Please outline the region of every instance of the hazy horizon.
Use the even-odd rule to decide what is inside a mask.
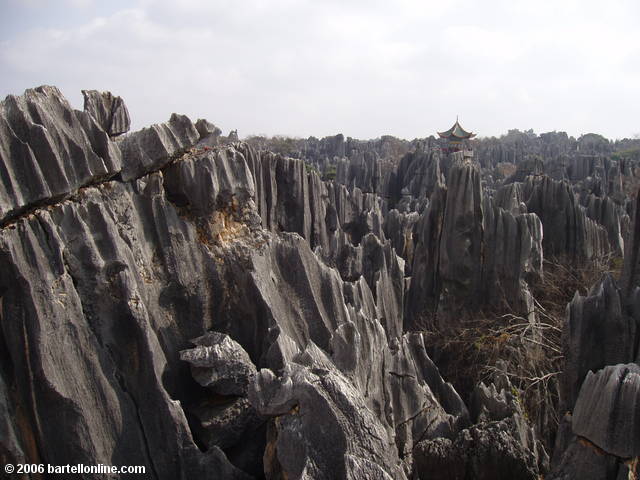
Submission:
[[[509,130],[562,131],[576,138],[585,133],[598,133],[610,139],[632,138],[640,132],[636,122],[640,101],[635,91],[640,79],[640,70],[634,61],[640,48],[640,36],[634,24],[640,17],[640,4],[624,0],[616,1],[605,7],[594,1],[533,2],[491,0],[480,5],[469,0],[422,2],[274,0],[221,1],[117,0],[107,3],[90,0],[0,0],[1,15],[0,51],[1,97],[43,84],[57,85],[74,107],[82,109],[81,89],[108,90],[123,97],[131,113],[133,130],[167,120],[172,112],[183,113],[193,119],[206,118],[227,133],[236,128],[241,138],[251,135],[278,135],[305,138],[343,134],[354,138],[373,139],[387,134],[406,139],[423,138],[449,128],[458,116],[463,127],[483,137],[501,136]]]

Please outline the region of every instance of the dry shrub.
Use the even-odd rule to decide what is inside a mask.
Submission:
[[[563,258],[545,259],[543,279],[531,289],[535,299],[535,322],[513,312],[469,312],[436,331],[426,332],[429,353],[440,369],[444,377],[453,384],[467,402],[475,386],[481,381],[487,381],[496,370],[506,373],[515,389],[528,417],[547,447],[548,451],[552,448],[560,417],[558,410],[559,396],[559,376],[563,369],[562,332],[567,306],[577,291],[583,295],[599,280],[604,272],[618,273],[619,259],[607,258],[578,266]]]

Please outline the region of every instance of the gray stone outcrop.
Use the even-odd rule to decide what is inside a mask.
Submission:
[[[130,127],[130,119],[128,110],[122,98],[118,96],[114,96],[111,92],[101,92],[94,90],[82,90],[84,101],[84,111],[93,117],[100,127],[111,137],[115,137],[123,134],[129,131]]]

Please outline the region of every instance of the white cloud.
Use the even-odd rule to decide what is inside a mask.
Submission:
[[[73,7],[80,8],[85,8],[89,7],[93,4],[93,0],[66,0],[67,4]]]
[[[15,6],[21,6],[34,9],[70,7],[79,8],[87,8],[95,4],[95,0],[9,0],[9,3]]]
[[[41,83],[57,83],[74,104],[80,106],[80,88],[110,89],[127,100],[136,127],[167,119],[172,110],[208,118],[226,130],[238,127],[241,135],[251,133],[325,135],[341,131],[350,136],[373,137],[388,133],[410,138],[427,135],[446,127],[458,113],[466,127],[487,135],[500,134],[509,128],[566,129],[572,135],[594,130],[609,136],[631,135],[640,129],[633,124],[640,102],[634,92],[640,76],[635,60],[640,39],[631,17],[639,11],[633,2],[621,0],[617,8],[605,8],[594,1],[543,2],[493,1],[478,3],[469,0],[416,2],[279,0],[207,1],[138,0],[132,7],[64,29],[47,29],[34,27],[0,44],[0,68],[8,94]],[[63,0],[83,3],[90,0]]]

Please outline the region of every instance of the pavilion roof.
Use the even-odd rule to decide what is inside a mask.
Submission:
[[[455,123],[449,130],[442,132],[437,132],[440,137],[453,140],[461,140],[468,139],[472,138],[476,136],[474,133],[466,131],[459,123],[457,119]]]

